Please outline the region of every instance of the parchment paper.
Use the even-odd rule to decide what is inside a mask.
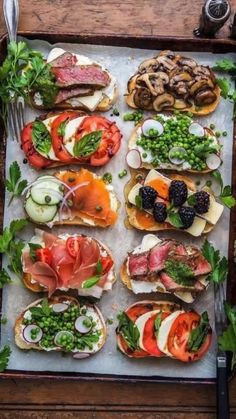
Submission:
[[[23,351],[17,348],[14,343],[13,327],[16,318],[27,305],[37,299],[38,295],[27,290],[17,278],[12,285],[5,286],[3,293],[3,305],[2,312],[8,317],[7,325],[2,325],[1,344],[10,344],[12,349],[9,368],[30,371],[46,371],[95,373],[140,376],[153,376],[203,378],[215,378],[215,341],[204,359],[193,364],[186,365],[170,359],[151,359],[132,360],[124,356],[116,349],[115,330],[117,323],[116,314],[133,302],[144,299],[156,299],[164,297],[150,294],[135,296],[122,284],[118,275],[117,281],[112,291],[104,294],[99,304],[105,318],[113,319],[113,324],[108,326],[108,338],[104,348],[97,354],[90,359],[80,360],[73,360],[71,356],[63,357],[59,354],[33,351]],[[72,233],[84,233],[100,239],[112,249],[116,264],[117,274],[121,264],[127,253],[140,243],[144,233],[134,230],[126,230],[124,223],[125,212],[124,205],[123,188],[129,177],[119,180],[118,173],[126,168],[125,157],[127,150],[127,142],[133,126],[132,122],[122,122],[122,115],[128,110],[123,97],[128,79],[135,71],[142,60],[157,54],[158,50],[153,51],[120,47],[108,47],[89,45],[59,44],[57,46],[73,52],[84,54],[104,64],[117,79],[120,94],[119,99],[115,107],[119,109],[121,117],[110,117],[111,111],[104,114],[109,118],[115,120],[122,131],[123,135],[122,145],[119,152],[106,167],[95,171],[100,174],[112,171],[115,190],[122,204],[119,213],[119,220],[113,228],[102,230],[96,228],[64,227],[54,227],[52,232],[59,234],[65,231]],[[228,131],[228,136],[220,138],[223,144],[223,165],[221,169],[225,185],[231,183],[231,159],[233,132],[232,116],[233,106],[229,102],[222,99],[216,111],[211,115],[205,118],[201,118],[201,122],[207,124],[214,123],[219,131]],[[17,160],[21,167],[23,178],[33,181],[39,175],[33,168],[23,163],[24,156],[19,145],[8,138],[6,163],[7,169],[12,161]],[[219,223],[208,237],[223,254],[227,255],[228,247],[229,221],[229,211],[225,209]],[[6,194],[4,225],[8,225],[12,219],[25,217],[22,204],[16,198],[8,209],[9,196]],[[212,286],[207,291],[193,306],[200,313],[206,308],[209,312],[211,324],[214,324]],[[186,56],[191,56],[204,65],[212,65],[216,60],[226,56],[206,53],[192,53],[186,52]],[[160,234],[160,236],[175,237],[186,242],[201,245],[203,238],[195,239],[183,234],[173,233]],[[46,56],[52,47],[47,43],[42,41],[27,41],[29,46],[42,51]],[[25,113],[26,121],[33,120],[38,113],[33,110],[27,109]],[[21,236],[25,239],[30,238],[34,232],[31,224]],[[206,181],[206,176],[201,176],[202,182]]]

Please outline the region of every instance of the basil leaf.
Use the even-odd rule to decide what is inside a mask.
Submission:
[[[30,308],[29,309],[31,314],[35,319],[39,319],[44,316],[45,316],[45,315],[41,307],[32,307]]]
[[[65,133],[65,128],[67,124],[68,120],[66,119],[65,121],[61,122],[57,130],[57,134],[62,137],[64,137]]]
[[[96,276],[91,277],[85,281],[83,282],[82,287],[83,288],[87,289],[92,287],[99,281],[100,277],[99,275],[94,275]]]
[[[103,271],[101,260],[99,260],[96,265],[96,273],[99,275],[103,274],[102,273],[102,269]]]
[[[98,130],[100,131],[95,131],[84,136],[78,141],[75,144],[73,148],[73,152],[74,156],[79,157],[86,157],[94,153],[98,148],[101,141],[103,130]]]
[[[199,325],[194,329],[191,332],[188,341],[188,347],[189,351],[193,352],[197,352],[201,347],[203,344],[210,329],[208,314],[206,311],[202,313]]]
[[[49,132],[43,122],[39,121],[35,121],[33,124],[32,135],[32,140],[36,150],[43,153],[44,154],[48,154],[51,148],[51,137]]]
[[[188,204],[191,206],[193,206],[197,204],[197,202],[195,194],[193,194],[189,196],[187,200]]]
[[[36,251],[37,249],[41,249],[42,247],[41,245],[33,243],[29,243],[30,251],[30,256],[34,263],[36,260]]]
[[[155,335],[157,338],[159,330],[161,325],[162,319],[162,311],[159,312],[161,313],[158,313],[155,319],[154,325],[155,331]]]
[[[169,221],[174,227],[178,228],[182,228],[183,226],[183,224],[179,215],[179,214],[173,211],[168,211],[168,215]]]
[[[138,344],[140,335],[138,328],[132,320],[131,321],[125,312],[123,312],[118,315],[119,324],[118,327],[118,332],[122,335],[130,349],[134,351],[135,350],[140,347],[139,346]]]
[[[136,195],[135,198],[135,203],[138,208],[138,209],[142,210],[143,209],[142,200],[141,196],[140,195]]]

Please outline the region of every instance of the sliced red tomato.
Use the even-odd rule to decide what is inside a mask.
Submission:
[[[35,148],[32,139],[32,135],[33,123],[28,123],[23,129],[21,133],[21,142],[22,148],[29,162],[33,167],[37,169],[41,169],[49,167],[54,163],[52,160],[46,158],[38,153]]]
[[[141,349],[137,349],[133,351],[130,349],[125,340],[123,336],[120,334],[118,338],[119,340],[119,344],[124,351],[127,355],[133,358],[143,358],[149,356],[149,354],[145,351]]]
[[[52,122],[51,128],[52,144],[54,152],[57,158],[62,162],[70,164],[77,163],[78,163],[78,159],[73,158],[68,152],[65,148],[63,144],[63,136],[59,135],[58,133],[58,129],[61,123],[67,121],[69,121],[75,118],[80,116],[78,112],[68,111],[66,111],[62,113]]]
[[[50,265],[52,262],[52,256],[51,251],[47,248],[39,248],[41,249],[36,249],[35,254],[38,261],[46,263]]]
[[[206,352],[211,344],[212,334],[210,331],[202,345],[198,352],[190,352],[188,349],[188,342],[191,331],[197,327],[200,321],[200,315],[194,312],[189,312],[187,313],[182,313],[176,318],[171,327],[168,338],[167,344],[168,350],[175,358],[180,360],[183,362],[195,361],[201,358]]]
[[[148,303],[138,303],[132,306],[126,310],[126,313],[130,319],[134,322],[142,315],[146,313],[155,310],[153,309],[158,309],[159,305],[157,308],[153,303]]]
[[[105,256],[107,257],[101,257],[100,259],[102,266],[102,274],[106,274],[110,270],[113,265],[113,261],[111,257],[109,256]]]
[[[92,132],[102,130],[102,138],[99,146],[96,152],[91,155],[89,162],[92,166],[101,166],[107,163],[113,155],[115,155],[119,149],[121,140],[121,134],[115,122],[109,121],[104,117],[100,116],[87,116],[84,120],[78,130],[76,136],[76,140],[79,141],[83,137],[88,134]]]
[[[151,355],[156,357],[160,357],[164,355],[160,350],[158,346],[157,338],[155,334],[155,322],[156,318],[158,315],[158,313],[155,313],[154,315],[149,318],[145,324],[143,332],[143,337],[142,342],[143,346],[147,352]],[[166,312],[162,312],[161,315],[161,320],[164,320],[170,313]]]
[[[66,248],[68,252],[72,257],[76,258],[77,254],[78,254],[80,247],[81,240],[80,237],[69,237],[66,242]]]

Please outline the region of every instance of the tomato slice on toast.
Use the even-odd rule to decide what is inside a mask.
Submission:
[[[29,163],[38,170],[50,167],[54,162],[38,153],[35,148],[32,139],[32,135],[33,123],[31,122],[26,125],[23,129],[21,133],[21,142],[22,148]]]

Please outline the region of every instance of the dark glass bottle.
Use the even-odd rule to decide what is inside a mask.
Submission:
[[[193,30],[194,35],[200,37],[214,37],[216,33],[225,23],[228,19],[230,15],[231,11],[230,4],[228,0],[207,0],[203,6],[201,16],[200,15],[199,27]]]

